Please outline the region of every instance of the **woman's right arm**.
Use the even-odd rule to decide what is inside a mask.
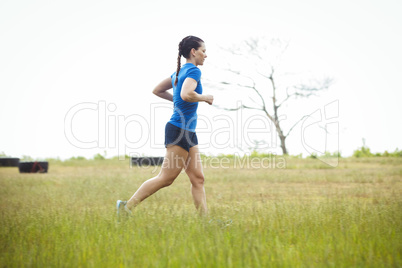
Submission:
[[[171,79],[170,77],[163,80],[154,88],[153,93],[154,94],[161,98],[165,99],[169,101],[173,101],[173,95],[166,90],[168,90],[172,88],[172,77]]]

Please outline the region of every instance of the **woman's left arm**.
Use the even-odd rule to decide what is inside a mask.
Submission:
[[[165,99],[169,101],[173,101],[173,95],[166,90],[168,90],[172,88],[172,81],[170,77],[163,80],[154,88],[153,93],[154,94],[161,98]]]
[[[187,77],[184,82],[182,88],[181,93],[180,95],[183,100],[187,102],[206,102],[211,105],[212,105],[213,101],[213,96],[211,95],[206,95],[198,94],[195,90],[197,86],[197,81],[192,78],[188,77]]]

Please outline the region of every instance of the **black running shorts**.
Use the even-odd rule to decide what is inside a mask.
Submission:
[[[185,130],[174,125],[170,123],[167,123],[165,129],[165,147],[168,147],[170,145],[177,145],[189,152],[190,148],[194,146],[198,145],[198,140],[195,132]]]

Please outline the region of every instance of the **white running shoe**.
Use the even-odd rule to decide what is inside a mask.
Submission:
[[[130,215],[133,213],[126,207],[127,201],[117,200],[116,204],[117,214],[119,216],[120,216],[123,210],[128,214]]]

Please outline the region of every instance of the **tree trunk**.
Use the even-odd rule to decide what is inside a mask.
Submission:
[[[277,122],[274,122],[279,137],[281,142],[281,147],[283,154],[283,155],[287,155],[288,153],[286,146],[285,140],[286,142],[286,137],[283,133],[282,129],[281,128],[278,120],[275,121]],[[278,118],[276,113],[275,116],[277,118]]]
[[[287,155],[288,154],[285,142],[286,138],[283,134],[284,133],[280,132],[279,135],[281,143],[281,147],[283,154],[283,155]]]

